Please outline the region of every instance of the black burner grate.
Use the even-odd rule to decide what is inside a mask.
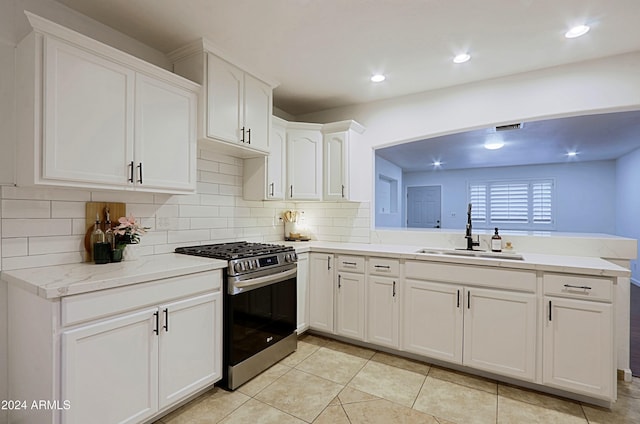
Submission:
[[[242,241],[237,242],[203,245],[176,248],[175,251],[177,253],[227,260],[242,258],[248,258],[263,255],[289,251],[294,251],[293,247],[274,244],[258,243]]]

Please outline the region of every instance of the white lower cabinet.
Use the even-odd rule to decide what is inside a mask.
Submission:
[[[379,345],[399,349],[399,295],[400,287],[399,280],[396,278],[377,276],[369,276],[367,280],[367,341]]]
[[[310,261],[309,257],[309,253],[303,253],[296,255],[298,256],[297,267],[297,333],[301,334],[309,329],[309,296],[310,274],[309,265]]]
[[[500,374],[531,381],[535,381],[536,296],[532,294],[507,292],[503,291],[413,280],[406,280],[404,318],[405,324],[403,346],[407,351]]]
[[[332,254],[316,253],[310,253],[309,258],[309,274],[310,278],[309,291],[309,328],[329,333],[334,333],[334,257]]]
[[[39,411],[35,414],[28,411],[17,411],[8,418],[17,423],[86,424],[139,423],[149,419],[221,379],[222,365],[222,300],[220,271],[207,271],[48,300],[14,286],[9,286],[12,355],[10,361],[10,395],[30,401],[41,399],[60,400],[60,408]]]
[[[336,325],[335,330],[337,334],[357,340],[364,340],[364,325],[365,315],[364,311],[365,303],[365,295],[364,297],[365,284],[364,275],[355,273],[343,272],[338,272],[337,278],[336,305]]]
[[[156,322],[154,315],[158,308],[152,308],[63,332],[62,337],[62,399],[70,401],[70,409],[63,411],[62,422],[69,424],[79,424],[91,422],[116,423],[137,423],[154,414],[158,409],[157,387],[158,383],[158,338],[154,334]]]
[[[576,276],[545,275],[544,284],[545,295],[544,300],[545,312],[543,334],[543,381],[545,385],[605,399],[615,398],[616,389],[616,365],[614,355],[614,330],[612,297],[611,280]]]
[[[221,293],[205,294],[164,304],[154,308],[148,308],[119,317],[85,325],[62,333],[62,398],[71,402],[72,407],[63,412],[63,423],[68,424],[81,424],[89,422],[120,423],[137,423],[219,379],[221,375],[220,356],[221,349],[222,307]]]

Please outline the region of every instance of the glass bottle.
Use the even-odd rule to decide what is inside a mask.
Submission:
[[[502,239],[498,232],[499,230],[496,226],[495,231],[495,232],[491,239],[491,248],[492,252],[501,252],[502,250]]]
[[[110,219],[110,217],[109,208],[105,208],[105,232],[104,230],[105,237],[105,242],[109,244],[109,247],[112,252],[115,248],[115,233],[113,232],[112,225]]]
[[[94,229],[92,233],[91,238],[92,254],[94,263],[99,264],[109,263],[109,249],[107,244],[105,241],[105,235],[100,226],[100,221],[99,214],[97,214]]]

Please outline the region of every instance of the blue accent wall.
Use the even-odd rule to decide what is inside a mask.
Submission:
[[[616,191],[616,235],[640,240],[640,148],[636,150],[626,155],[621,157],[617,160],[616,175],[617,180]],[[640,271],[638,268],[638,259],[631,261],[632,278],[636,283],[640,283]]]
[[[616,234],[616,161],[575,162],[560,164],[486,168],[447,171],[441,170],[422,172],[408,172],[403,174],[403,193],[409,186],[442,185],[442,228],[464,229],[466,223],[467,191],[468,182],[483,180],[550,178],[555,179],[556,197],[556,231],[563,232],[598,233]],[[640,159],[635,181],[640,182]],[[638,205],[640,206],[640,199],[636,199]],[[640,218],[640,214],[635,217]]]

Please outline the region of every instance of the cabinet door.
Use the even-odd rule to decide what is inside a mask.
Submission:
[[[42,151],[42,178],[80,183],[115,186],[127,185],[128,165],[133,158],[134,128],[134,71],[103,58],[55,39],[47,37],[45,41],[44,88],[43,96],[44,108],[44,120]]]
[[[334,328],[334,282],[333,255],[317,253],[310,253],[310,258],[309,311],[309,325],[311,329],[332,333]]]
[[[286,143],[286,129],[278,125],[273,125],[271,129],[271,136],[269,141],[270,149],[270,153],[267,159],[267,199],[278,200],[284,200],[284,195],[285,173],[286,169],[285,164],[286,157],[285,153]]]
[[[287,136],[287,199],[314,200],[321,200],[321,185],[322,139],[320,131],[308,130],[289,130]]]
[[[158,409],[157,385],[158,381],[158,337],[155,333],[157,322],[155,314],[158,309],[152,308],[63,332],[62,337],[62,399],[70,401],[71,409],[61,411],[64,424],[106,423],[137,423],[154,414]]]
[[[364,290],[364,275],[352,273],[341,272],[337,274],[336,311],[336,333],[353,339],[364,340],[365,299]]]
[[[297,333],[301,334],[309,328],[309,261],[309,253],[305,253],[298,255],[297,268]]]
[[[399,347],[399,295],[398,291],[399,287],[398,280],[393,278],[370,275],[367,283],[368,309],[367,330],[368,334],[367,341],[373,343],[398,349]]]
[[[324,179],[323,190],[325,200],[342,200],[348,198],[348,175],[347,170],[348,162],[347,151],[348,136],[348,132],[338,132],[324,135],[323,176]]]
[[[405,350],[419,354],[456,363],[462,363],[463,320],[462,287],[451,285],[412,280],[405,280],[403,293],[404,327],[402,344]]]
[[[244,81],[244,125],[245,129],[244,142],[251,147],[259,150],[268,151],[270,147],[270,142],[269,142],[272,111],[272,90],[270,86],[248,74],[245,74]]]
[[[464,352],[463,363],[471,367],[531,381],[535,380],[536,334],[536,298],[534,294],[515,293],[474,288],[465,290],[464,303]]]
[[[195,93],[167,83],[138,73],[136,77],[136,97],[135,166],[134,179],[140,189],[151,188],[181,191],[195,191],[196,181],[196,110],[197,98]]]
[[[211,54],[207,54],[207,136],[216,139],[233,143],[240,143],[243,118],[243,94],[244,72],[227,62]]]
[[[199,296],[166,304],[160,306],[161,320],[159,354],[159,396],[160,408],[174,403],[199,389],[220,379],[221,375],[221,351],[222,313],[221,294],[217,292]]]
[[[610,399],[613,394],[616,375],[616,368],[613,355],[614,339],[613,335],[612,304],[557,298],[545,297],[545,323],[543,333],[544,346],[543,353],[543,384],[576,392]]]

